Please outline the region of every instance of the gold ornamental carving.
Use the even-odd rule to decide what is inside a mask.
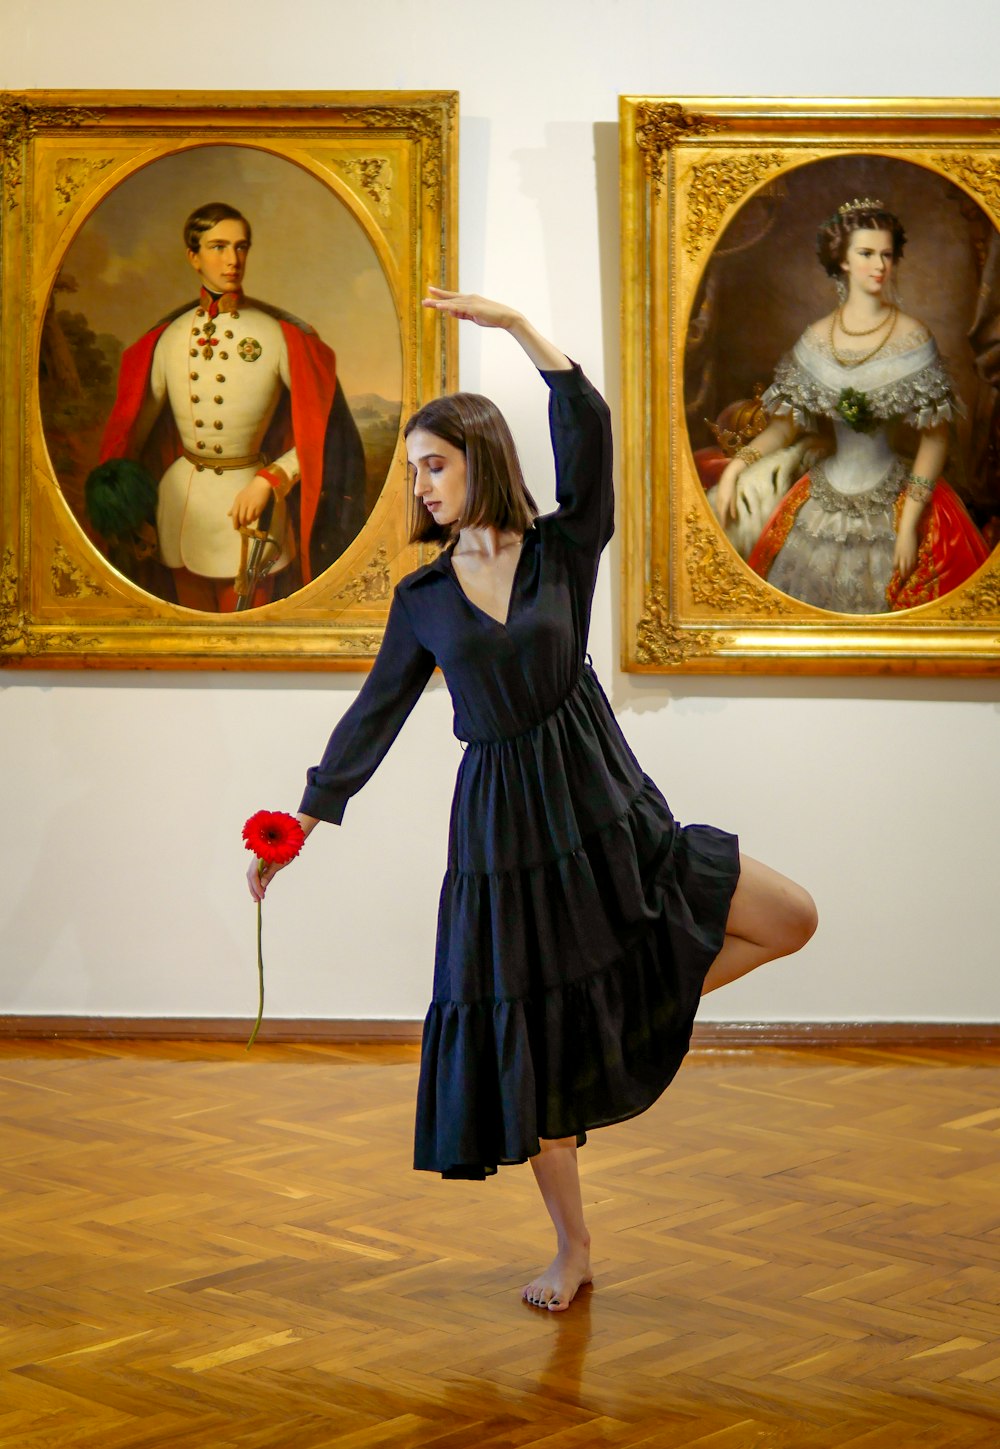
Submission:
[[[977,196],[995,217],[1000,217],[1000,160],[973,154],[955,156],[940,155],[935,159],[943,171],[953,176]]]
[[[13,550],[8,546],[0,561],[0,667],[19,658],[36,658],[46,652],[56,641],[29,629],[18,603],[18,577]],[[85,636],[77,632],[59,634],[57,649],[69,648],[81,653],[93,647],[97,641],[92,637]]]
[[[361,635],[345,637],[340,643],[339,652],[345,654],[363,657],[377,653],[382,637],[379,633],[367,633]]]
[[[406,107],[383,107],[373,106],[363,109],[344,108],[343,117],[350,124],[357,124],[367,128],[380,128],[398,130],[422,143],[422,159],[421,182],[429,202],[436,207],[440,204],[443,180],[443,160],[439,117],[425,110],[411,110]],[[455,103],[450,98],[443,108],[449,127],[454,117]]]
[[[54,187],[58,201],[57,214],[62,214],[70,204],[74,196],[85,187],[92,176],[113,164],[112,158],[95,158],[69,157],[59,162],[56,168]]]
[[[7,547],[0,562],[0,649],[7,651],[24,644],[26,638],[23,617],[18,608],[17,573],[12,549]]]
[[[676,665],[697,656],[703,656],[731,643],[730,636],[712,631],[677,628],[671,619],[669,604],[659,570],[654,570],[651,586],[647,593],[643,611],[636,629],[636,661],[641,664]]]
[[[715,238],[724,215],[730,206],[741,199],[761,181],[784,164],[781,153],[768,152],[729,157],[725,160],[701,163],[692,167],[683,240],[689,259],[694,260],[700,251]]]
[[[335,596],[333,603],[347,605],[354,603],[361,603],[385,601],[391,596],[391,577],[389,569],[387,547],[382,543],[366,568]]]
[[[61,543],[57,540],[50,569],[50,575],[56,596],[63,599],[77,599],[89,597],[107,597],[106,591],[102,586],[86,576],[72,560]]]
[[[1000,614],[1000,569],[996,568],[962,591],[961,596],[956,602],[944,605],[940,611],[945,616],[974,623],[988,621],[995,621]]]
[[[678,142],[719,131],[720,126],[703,115],[686,112],[680,104],[675,102],[643,102],[638,105],[635,135],[637,144],[642,152],[654,196],[659,197],[662,188],[664,164],[670,151]]]
[[[82,107],[66,106],[32,106],[24,100],[0,97],[0,154],[8,209],[15,210],[19,201],[18,193],[23,179],[22,152],[25,143],[31,139],[42,126],[80,126],[98,120],[97,113]]]
[[[390,199],[393,180],[392,166],[388,157],[375,156],[352,159],[342,162],[341,167],[345,174],[354,181],[358,188],[371,198],[382,217],[387,218],[391,215],[391,206]]]
[[[698,508],[692,506],[685,515],[684,563],[690,580],[693,600],[698,604],[711,606],[728,614],[752,614],[764,611],[770,615],[788,615],[796,612],[795,606],[773,590],[767,590],[737,562],[737,556],[729,544],[722,541],[711,526],[707,528]]]

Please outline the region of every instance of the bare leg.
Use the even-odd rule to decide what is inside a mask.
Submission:
[[[540,1152],[530,1159],[535,1178],[556,1231],[557,1253],[551,1264],[522,1290],[522,1299],[551,1311],[565,1311],[581,1285],[592,1280],[589,1255],[590,1237],[584,1221],[575,1137],[559,1139],[542,1139]]]
[[[741,977],[765,962],[796,952],[809,940],[818,925],[816,907],[808,892],[784,876],[750,857],[741,856],[741,876],[732,900],[723,946],[706,975],[702,995]]]

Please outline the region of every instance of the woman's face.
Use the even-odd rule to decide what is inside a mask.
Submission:
[[[880,296],[890,276],[894,263],[894,252],[892,234],[888,230],[860,229],[853,232],[849,240],[844,260],[841,265],[846,275],[851,292],[859,291],[870,296]]]
[[[407,456],[413,482],[414,495],[425,507],[437,523],[445,527],[458,521],[465,507],[467,484],[466,455],[461,449],[426,430],[417,428],[407,438]]]

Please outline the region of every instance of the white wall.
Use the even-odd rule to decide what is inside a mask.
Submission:
[[[121,0],[1,0],[0,87],[227,89],[455,88],[461,90],[461,284],[516,301],[618,400],[617,94],[985,95],[995,88],[1000,19],[993,0],[912,3],[845,0],[833,7],[703,0],[249,0],[229,9],[181,0],[157,7]],[[819,898],[822,930],[803,956],[711,997],[703,1014],[713,1020],[1000,1020],[996,935],[999,712],[996,682],[635,678],[617,673],[617,545],[602,568],[591,649],[632,744],[683,820],[710,819],[740,832],[746,850],[803,879]],[[358,687],[359,676],[5,674],[0,674],[3,765],[0,1012],[245,1017],[255,1008],[253,909],[245,892],[240,826],[252,808],[296,806],[303,774]],[[343,831],[323,827],[270,894],[265,913],[270,1016],[417,1017],[425,1010],[452,774],[458,757],[445,688],[435,683],[367,792],[351,804]],[[491,393],[509,415],[537,492],[552,497],[540,386],[509,339],[473,333],[462,337],[461,386]]]

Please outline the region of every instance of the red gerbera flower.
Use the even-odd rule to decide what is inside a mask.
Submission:
[[[260,810],[247,820],[242,833],[246,848],[255,853],[264,864],[286,865],[296,857],[304,845],[305,837],[300,823],[295,817],[287,813]]]
[[[258,811],[246,821],[242,833],[246,848],[256,854],[258,874],[267,865],[283,866],[294,860],[304,845],[305,835],[298,819],[285,812]],[[257,1017],[247,1048],[252,1046],[260,1029],[264,1006],[264,974],[262,952],[262,924],[261,901],[257,899],[257,957],[259,984],[259,1001]]]

